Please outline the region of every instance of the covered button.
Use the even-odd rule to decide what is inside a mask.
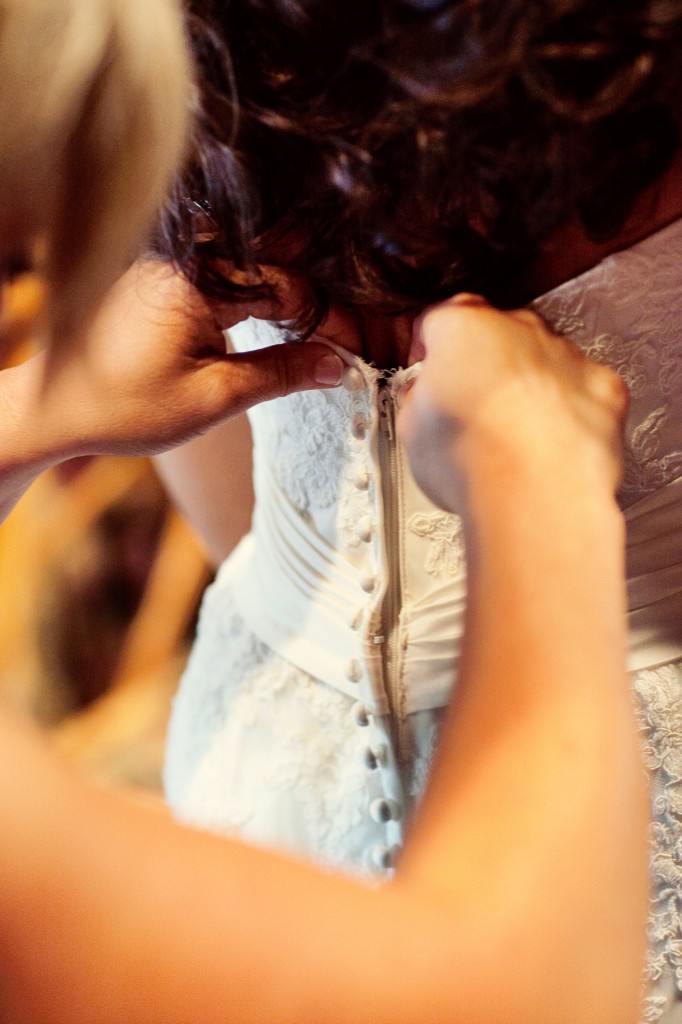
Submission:
[[[347,671],[347,678],[354,683],[359,683],[363,676],[362,665],[358,659],[354,659],[348,664]]]
[[[389,847],[378,843],[371,851],[371,860],[374,866],[380,869],[388,870],[395,865],[400,849],[398,846]]]
[[[356,529],[358,538],[367,544],[372,538],[372,519],[368,516],[362,516],[359,520]]]
[[[356,702],[352,708],[352,714],[356,724],[361,727],[367,727],[369,724],[369,712],[365,705],[360,702]]]
[[[386,823],[392,820],[398,820],[400,817],[400,808],[397,802],[391,799],[385,798],[379,798],[372,801],[370,805],[370,815],[375,822],[380,823]]]
[[[359,630],[362,624],[363,619],[364,615],[364,609],[359,609],[350,616],[348,624],[350,628],[354,631]]]
[[[387,751],[385,746],[377,746],[372,748],[368,748],[365,752],[364,758],[367,768],[371,770],[376,770],[380,766],[385,764]]]
[[[365,492],[369,487],[369,476],[366,470],[362,468],[357,468],[353,476],[353,481],[356,488]]]
[[[366,435],[367,422],[365,418],[362,414],[359,413],[353,417],[351,429],[353,436],[358,440],[364,440]]]
[[[360,370],[356,367],[351,366],[344,372],[343,379],[344,386],[350,391],[355,392],[361,389],[364,385],[364,379]]]
[[[372,593],[375,589],[376,585],[376,577],[372,574],[367,573],[362,575],[360,582],[361,586],[364,591],[368,593]]]

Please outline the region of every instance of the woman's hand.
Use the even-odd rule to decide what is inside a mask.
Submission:
[[[590,362],[572,343],[552,333],[537,314],[530,311],[499,312],[478,296],[462,295],[427,310],[415,324],[412,356],[424,360],[421,376],[405,397],[399,420],[399,429],[410,458],[415,477],[425,492],[446,509],[466,513],[468,489],[478,473],[493,473],[501,487],[533,486],[545,481],[553,485],[568,484],[572,491],[586,489],[613,494],[621,474],[621,432],[627,404],[626,386],[612,370]]]
[[[274,319],[285,318],[299,298],[297,281],[281,287],[282,303],[276,308],[262,304],[248,307],[211,304],[167,265],[150,261],[135,265],[116,285],[89,329],[70,348],[48,351],[0,375],[0,517],[43,470],[75,456],[102,454],[147,455],[162,452],[263,401],[299,390],[332,386],[339,383],[344,364],[332,350],[317,341],[300,345],[277,345],[247,354],[227,354],[223,331],[252,314]],[[316,335],[335,339],[340,314],[331,316]]]
[[[47,411],[55,409],[53,428],[63,436],[63,443],[83,453],[152,454],[179,443],[260,402],[298,390],[338,384],[343,365],[336,355],[323,345],[277,345],[249,354],[227,355],[223,331],[251,315],[273,318],[286,314],[286,307],[275,309],[262,303],[251,307],[212,304],[165,264],[150,262],[138,264],[117,284],[79,349],[48,360],[41,401]]]
[[[467,602],[455,697],[441,730],[431,779],[414,832],[420,843],[405,848],[400,869],[452,889],[460,915],[468,902],[473,922],[490,906],[504,920],[506,907],[527,922],[533,918],[531,958],[515,962],[515,977],[537,1001],[517,1019],[540,1020],[556,999],[556,981],[583,1004],[568,1011],[571,1020],[617,1021],[619,1003],[635,1008],[643,954],[647,900],[647,795],[625,661],[624,523],[613,498],[621,467],[619,437],[626,406],[625,388],[617,375],[588,361],[568,342],[551,333],[533,312],[500,313],[475,296],[462,296],[429,310],[415,326],[414,354],[425,361],[421,375],[407,395],[398,422],[417,480],[433,500],[463,516],[467,543]],[[491,853],[505,852],[493,867]]]

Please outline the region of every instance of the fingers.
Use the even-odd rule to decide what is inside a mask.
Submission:
[[[430,308],[416,321],[411,356],[424,360],[423,372],[404,402],[398,428],[413,459],[424,465],[422,488],[442,499],[442,474],[431,453],[440,452],[442,460],[453,459],[455,439],[458,451],[492,451],[516,465],[533,457],[537,466],[544,466],[554,451],[571,452],[579,466],[594,468],[595,478],[611,485],[620,468],[620,437],[628,404],[626,387],[616,372],[593,363],[570,341],[553,333],[541,316],[529,309],[502,312],[487,304],[481,297],[465,294]]]
[[[579,378],[582,372],[582,364],[588,364],[586,357],[571,341],[553,332],[541,315],[532,309],[500,310],[490,305],[482,296],[466,293],[462,293],[425,311],[416,321],[409,362],[421,360],[446,348],[450,353],[454,346],[463,370],[483,366],[486,356],[493,362],[506,354],[506,364],[519,367],[530,360],[537,367],[543,365],[557,373],[561,367]]]
[[[607,367],[593,363],[587,363],[588,370],[586,384],[586,388],[593,399],[611,413],[622,428],[626,419],[630,401],[628,389],[623,379],[619,374]]]
[[[333,387],[340,384],[345,365],[338,355],[322,343],[310,341],[304,344],[285,345],[279,344],[247,353],[231,354],[208,367],[201,383],[203,408],[208,411],[212,405],[214,415],[221,419],[241,413],[256,404],[299,391]],[[207,388],[207,379],[211,382]]]
[[[412,332],[412,337],[408,355],[408,366],[425,359],[427,353],[428,339],[433,336],[430,329],[439,316],[446,316],[449,332],[456,330],[459,322],[458,311],[470,309],[481,311],[487,309],[493,311],[493,307],[481,296],[473,293],[461,292],[445,301],[426,308],[414,321]]]

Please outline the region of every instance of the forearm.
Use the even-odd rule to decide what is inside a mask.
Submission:
[[[554,537],[538,547],[536,571],[508,543],[529,527],[507,507],[501,535],[492,519],[471,540],[474,560],[469,631],[459,697],[448,722],[426,802],[409,839],[396,882],[377,891],[279,857],[172,825],[56,771],[46,754],[37,775],[28,769],[38,761],[27,739],[0,735],[0,749],[26,772],[20,794],[1,791],[0,818],[7,823],[0,867],[0,935],[3,951],[4,1021],[34,1024],[219,1022],[361,1024],[379,1019],[404,1024],[430,1019],[462,1024],[608,1024],[635,1021],[646,883],[643,794],[631,710],[623,679],[620,587],[620,526],[611,505],[598,516],[568,518],[574,544],[596,546],[603,556],[578,563],[572,552],[557,553]],[[560,573],[565,587],[538,612],[526,600],[538,590],[538,573]],[[595,607],[593,593],[604,586],[617,609]],[[584,660],[572,663],[576,628],[586,646]],[[585,617],[563,629],[575,600]],[[502,615],[510,628],[495,635]]]
[[[416,933],[435,945],[439,935],[428,936],[419,905],[388,888],[377,892],[330,873],[321,873],[296,862],[174,825],[113,794],[95,791],[55,765],[47,750],[38,752],[34,740],[0,718],[0,747],[4,755],[27,766],[21,793],[7,787],[0,792],[0,813],[8,825],[0,855],[0,1016],[5,1024],[110,1024],[168,1024],[281,1021],[368,1024],[387,1015],[398,1024],[423,1020],[425,981],[436,981],[429,961],[411,963],[408,974],[416,989],[412,997],[403,982],[396,988],[396,966],[421,948]],[[443,916],[427,906],[422,913],[431,926]],[[408,947],[400,937],[405,927]]]
[[[7,763],[0,785],[0,814],[5,840],[0,851],[0,1007],[8,1024],[151,1024],[281,1021],[350,1024],[389,1019],[394,1024],[445,1020],[457,1024],[628,1024],[635,1020],[646,897],[646,816],[643,780],[623,662],[622,526],[605,485],[583,477],[565,488],[555,479],[557,445],[542,466],[528,459],[505,469],[477,456],[468,470],[470,593],[467,633],[458,694],[445,726],[428,794],[407,844],[396,881],[378,891],[226,840],[185,830],[95,791],[55,767],[50,757],[0,719],[0,749]],[[22,771],[21,791],[12,784],[17,765]]]
[[[457,1024],[545,1024],[548,1019],[574,1024],[575,993],[553,1015],[536,976],[529,981],[519,969],[527,929],[537,924],[536,918],[491,918],[484,902],[473,911],[470,899],[461,904],[422,881],[373,891],[344,878],[167,823],[109,794],[89,792],[63,778],[45,761],[45,779],[32,768],[27,780],[49,800],[17,799],[1,808],[15,812],[0,855],[1,906],[0,929],[0,1011],[5,1024],[182,1024],[196,1020],[204,1024],[284,1022],[288,1024],[366,1024],[384,1019],[400,1024],[447,1020]],[[28,754],[14,743],[14,754]]]
[[[520,463],[507,479],[500,479],[500,467],[492,463],[470,478],[468,529],[470,584],[466,636],[456,696],[443,732],[432,783],[403,863],[405,877],[426,877],[458,899],[478,901],[483,917],[535,919],[535,940],[520,931],[516,970],[535,976],[538,999],[571,1005],[572,1020],[605,1022],[635,1019],[646,931],[648,802],[632,698],[626,678],[624,648],[623,522],[605,488],[548,480],[545,466],[533,484]]]
[[[52,421],[41,392],[43,359],[38,356],[17,367],[4,370],[0,376],[0,522],[5,519],[16,503],[41,473],[69,457],[70,452],[58,424]]]
[[[219,566],[250,527],[253,504],[251,437],[248,420],[245,414],[218,426],[186,444],[157,456],[155,460],[156,467],[169,493],[182,513],[199,534],[214,565]]]

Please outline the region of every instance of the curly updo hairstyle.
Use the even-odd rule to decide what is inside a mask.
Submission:
[[[553,229],[577,213],[591,238],[606,239],[622,227],[638,194],[661,174],[678,148],[675,104],[682,62],[682,3],[678,0],[361,0],[186,0],[188,22],[199,78],[192,157],[175,185],[159,235],[159,247],[205,292],[222,298],[258,296],[257,265],[285,247],[289,264],[307,274],[316,301],[300,321],[309,327],[331,299],[391,311],[413,309],[462,289],[479,290],[498,302],[511,276],[532,260]]]

